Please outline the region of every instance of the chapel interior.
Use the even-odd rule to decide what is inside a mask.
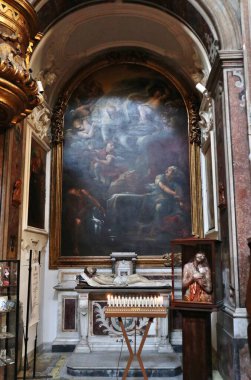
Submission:
[[[0,379],[7,380],[32,378],[75,379],[124,379],[251,380],[251,274],[250,270],[251,230],[251,30],[250,26],[251,4],[249,0],[0,0],[0,350]]]

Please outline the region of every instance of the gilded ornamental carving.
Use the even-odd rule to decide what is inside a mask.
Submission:
[[[51,121],[51,135],[52,145],[56,145],[62,143],[64,137],[63,136],[63,125],[64,113],[67,105],[69,93],[67,92],[66,92],[59,96],[58,100],[53,109]]]
[[[192,101],[189,100],[188,103],[189,108],[188,109],[189,115],[189,119],[190,129],[189,127],[190,133],[190,143],[193,144],[193,143],[199,146],[201,145],[201,130],[199,122],[199,114],[197,105]]]
[[[29,3],[25,0],[19,2],[11,0],[7,2],[0,0],[0,21],[1,25],[0,40],[0,105],[0,126],[5,128],[12,124],[15,124],[31,112],[34,107],[39,104],[40,100],[36,81],[32,77],[31,72],[27,63],[27,54],[30,55],[30,42],[36,32],[37,22],[35,12]]]

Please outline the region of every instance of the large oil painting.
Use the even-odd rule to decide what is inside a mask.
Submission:
[[[40,229],[45,229],[45,194],[46,166],[46,160],[47,152],[43,146],[32,136],[31,141],[30,167],[29,193],[28,220],[28,226]]]
[[[188,135],[188,120],[184,101],[175,86],[164,76],[149,68],[136,65],[117,64],[101,69],[83,80],[71,95],[65,115],[64,122],[63,169],[62,186],[62,211],[61,256],[99,256],[108,255],[112,252],[135,252],[141,255],[158,255],[168,251],[170,240],[191,235]]]

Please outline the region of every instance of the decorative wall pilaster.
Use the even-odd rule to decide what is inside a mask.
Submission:
[[[249,153],[250,151],[249,158],[251,162],[251,28],[250,24],[251,4],[250,0],[242,0],[240,3],[241,16],[242,32],[243,44],[244,48],[243,50],[245,67],[244,65],[244,72],[246,92],[247,115],[248,123],[249,148]]]
[[[236,228],[236,242],[233,238],[233,254],[231,263],[234,268],[235,291],[239,290],[239,298],[237,301],[237,307],[245,307],[246,291],[246,286],[248,278],[248,274],[247,270],[248,264],[248,256],[249,252],[247,242],[251,229],[251,211],[250,207],[251,199],[251,183],[250,170],[248,158],[249,153],[248,138],[248,124],[246,115],[245,94],[244,80],[243,75],[244,73],[242,68],[238,68],[231,70],[226,70],[224,74],[224,78],[227,88],[225,99],[228,103],[229,112],[227,121],[228,125],[226,132],[227,141],[231,150],[229,148],[229,162],[232,154],[232,165],[230,169],[232,173],[232,178],[229,178],[231,197],[235,202],[235,215],[232,215],[231,221],[232,226]]]
[[[243,60],[242,51],[220,51],[208,82],[207,88],[212,94],[215,104],[216,141],[219,188],[219,202],[220,236],[222,251],[222,281],[224,285],[224,304],[225,308],[218,313],[218,352],[222,353],[219,359],[219,369],[222,377],[238,380],[245,374],[251,375],[250,368],[245,368],[245,364],[250,360],[248,352],[247,335],[247,325],[248,321],[245,305],[249,262],[248,264],[249,252],[247,242],[251,229],[251,182],[249,160],[248,125],[246,106]]]
[[[249,164],[248,158],[249,154],[248,137],[248,123],[246,111],[245,88],[243,77],[243,59],[242,52],[238,51],[228,52],[224,51],[220,53],[216,64],[209,79],[208,89],[211,90],[215,99],[216,115],[216,125],[218,160],[219,186],[224,189],[225,195],[226,208],[220,211],[220,219],[222,228],[221,233],[223,241],[223,255],[224,267],[229,270],[230,303],[234,307],[245,307],[245,292],[247,281],[248,252],[247,239],[249,236],[251,228],[251,211],[250,207],[251,197],[251,182]]]
[[[33,303],[30,304],[30,313],[28,329],[29,335],[28,354],[34,349],[33,344],[36,334],[36,329],[38,324],[42,325],[41,319],[42,311],[39,307],[44,296],[44,287],[46,267],[45,260],[48,237],[48,217],[49,207],[48,196],[45,194],[45,205],[43,205],[44,213],[44,229],[37,228],[28,224],[29,219],[28,214],[30,200],[29,196],[32,167],[32,146],[34,150],[33,140],[43,148],[47,157],[43,161],[43,172],[45,172],[45,182],[46,192],[49,192],[49,180],[50,176],[49,169],[50,168],[49,161],[50,125],[51,110],[44,100],[41,96],[41,103],[33,109],[31,114],[25,119],[24,126],[24,149],[25,153],[23,161],[24,170],[23,175],[22,217],[21,246],[20,261],[21,259],[21,278],[23,279],[20,285],[20,301],[24,304],[23,313],[21,316],[25,325],[27,321],[26,317],[27,301],[28,278],[30,273],[32,279],[37,271],[37,281],[34,286],[34,280],[30,285],[31,296],[40,302],[34,307]],[[30,265],[30,257],[31,259],[31,268]]]

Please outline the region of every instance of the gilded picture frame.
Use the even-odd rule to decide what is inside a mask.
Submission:
[[[48,234],[48,224],[46,220],[46,191],[47,183],[46,185],[47,178],[46,173],[48,169],[48,158],[49,146],[39,138],[32,128],[28,124],[26,134],[27,138],[26,155],[26,162],[27,162],[25,174],[24,187],[24,215],[23,228],[26,230],[46,234]]]
[[[219,228],[218,223],[217,190],[216,192],[217,187],[216,166],[216,161],[214,135],[214,131],[210,131],[207,139],[203,145],[201,151],[202,157],[201,161],[202,171],[202,180],[204,184],[203,189],[203,200],[204,222],[204,232],[206,237],[217,237]]]
[[[82,82],[88,79],[90,84],[90,77],[93,79],[90,74],[96,75],[94,68],[88,72],[88,71],[74,82],[74,80],[70,87],[59,97],[58,102],[55,106],[52,121],[52,131],[53,139],[52,160],[51,194],[50,235],[50,267],[55,268],[62,266],[69,266],[74,265],[78,266],[89,265],[110,265],[110,259],[109,255],[112,251],[116,251],[117,247],[110,246],[106,254],[104,251],[101,256],[97,249],[97,254],[93,250],[90,254],[72,250],[71,254],[62,254],[62,214],[65,201],[64,195],[65,195],[63,186],[65,178],[65,147],[67,143],[65,140],[65,133],[67,129],[67,115],[74,108],[71,103],[71,97]],[[140,253],[139,261],[143,265],[163,265],[165,261],[164,255],[169,246],[163,244],[162,250],[156,253],[144,255],[144,249]],[[195,147],[197,152],[197,144],[193,142],[189,144],[189,133],[192,123],[190,119],[190,113],[186,111],[187,117],[185,126],[187,135],[186,141],[187,147],[187,163],[192,154],[195,160],[197,168],[199,167],[198,155],[193,153]],[[156,76],[165,78],[165,81],[175,88],[174,82],[168,77],[144,66],[139,65],[131,65],[130,69],[134,66],[134,72],[152,70]],[[181,87],[177,84],[176,90],[183,102],[184,110],[189,106],[189,102],[184,101],[181,95]],[[190,183],[189,164],[187,169],[187,183]],[[191,228],[183,233],[190,236],[193,233]],[[176,166],[171,162],[167,162],[165,166]],[[191,200],[194,196],[193,185],[191,189]],[[98,178],[100,182],[105,181],[105,174],[102,179]],[[87,154],[87,160],[91,161]],[[197,178],[193,183],[197,184]],[[72,108],[69,111],[69,104]],[[197,220],[197,225],[201,224]],[[121,245],[118,250],[121,251]],[[90,153],[90,146],[88,148]]]

